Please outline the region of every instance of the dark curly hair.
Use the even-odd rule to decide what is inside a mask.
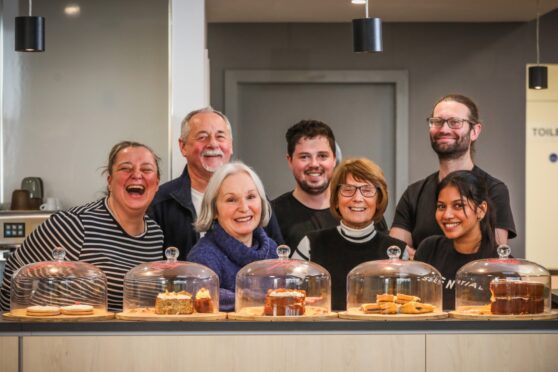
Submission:
[[[335,138],[333,132],[329,126],[323,122],[315,120],[302,120],[288,129],[285,136],[287,143],[287,148],[288,156],[292,157],[295,148],[300,139],[304,138],[308,138],[312,139],[319,136],[325,137],[328,141],[332,151],[335,155]]]

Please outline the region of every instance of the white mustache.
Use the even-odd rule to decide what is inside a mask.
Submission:
[[[209,150],[205,150],[200,154],[203,156],[224,156],[224,154],[222,150],[220,149],[207,149]]]

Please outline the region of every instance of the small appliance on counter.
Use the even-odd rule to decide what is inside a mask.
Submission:
[[[43,203],[44,193],[44,188],[42,179],[39,177],[24,177],[21,183],[21,189],[29,191],[29,205],[27,209],[32,210],[38,210]]]
[[[36,228],[50,216],[53,212],[41,211],[0,211],[0,283],[2,281],[5,262],[10,253],[22,244],[25,238]]]

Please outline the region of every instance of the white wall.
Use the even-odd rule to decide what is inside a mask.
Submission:
[[[558,195],[556,191],[558,184],[558,64],[548,65],[548,89],[542,90],[533,90],[527,89],[526,124],[525,128],[526,148],[526,258],[554,270],[558,270],[558,257],[555,244],[555,232],[557,227],[556,216],[558,209]]]
[[[168,29],[169,7],[167,2],[144,0],[95,1],[79,2],[81,13],[76,19],[65,16],[64,8],[69,2],[60,0],[38,0],[33,3],[33,14],[46,16],[46,53],[18,53],[13,50],[14,16],[27,13],[27,2],[20,2],[22,10],[18,10],[18,0],[4,0],[3,87],[3,126],[2,130],[3,176],[4,187],[3,200],[9,202],[12,191],[20,187],[21,178],[28,176],[39,176],[44,180],[46,196],[59,196],[64,206],[72,206],[98,198],[104,189],[105,181],[100,169],[105,163],[112,144],[125,139],[140,141],[153,147],[163,158],[163,180],[168,178],[169,99],[168,46]]]

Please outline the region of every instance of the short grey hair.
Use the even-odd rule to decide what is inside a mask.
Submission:
[[[232,140],[232,130],[230,122],[228,118],[221,112],[214,109],[210,106],[208,106],[203,108],[192,111],[186,115],[186,117],[182,120],[181,125],[181,134],[180,139],[184,141],[186,140],[188,136],[191,129],[190,121],[196,114],[203,113],[213,113],[221,117],[225,121]]]
[[[239,161],[233,161],[222,166],[213,174],[209,182],[203,197],[200,213],[195,223],[195,229],[199,232],[205,232],[209,230],[217,216],[216,200],[222,184],[226,178],[232,175],[240,173],[245,173],[249,175],[254,183],[257,191],[261,199],[261,215],[259,227],[267,226],[271,216],[271,207],[269,201],[267,200],[263,184],[259,177],[250,167]]]

